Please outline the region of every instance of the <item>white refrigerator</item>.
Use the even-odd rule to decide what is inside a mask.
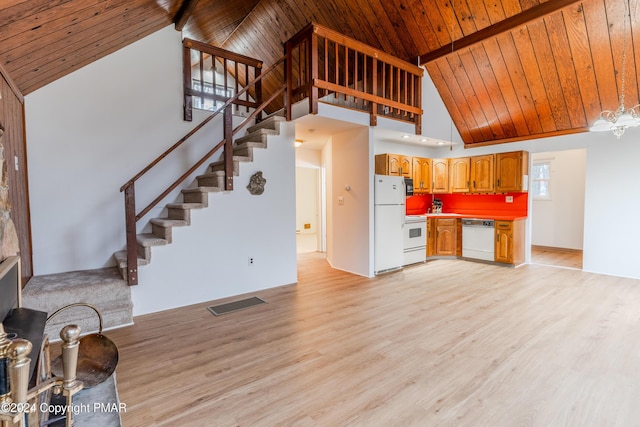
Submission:
[[[406,213],[405,205],[406,199],[406,194],[404,177],[380,175],[374,175],[374,273],[377,274],[401,268],[403,264],[404,251],[403,244],[404,238],[403,231]]]

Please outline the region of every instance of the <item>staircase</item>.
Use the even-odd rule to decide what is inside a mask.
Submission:
[[[151,233],[142,233],[137,235],[137,260],[138,266],[148,265],[151,261],[151,248],[155,246],[162,246],[172,243],[172,231],[174,227],[182,227],[191,225],[191,210],[207,208],[209,193],[224,191],[226,180],[223,161],[218,161],[210,164],[204,174],[197,176],[197,187],[182,189],[183,202],[167,204],[167,217],[150,219]],[[279,124],[285,120],[282,111],[272,115],[255,125],[248,128],[246,135],[235,140],[233,146],[233,176],[239,176],[239,162],[252,162],[254,148],[267,148],[267,136],[279,134]],[[125,250],[114,253],[118,268],[123,278],[127,279],[127,254]]]

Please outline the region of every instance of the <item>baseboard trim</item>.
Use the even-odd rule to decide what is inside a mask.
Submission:
[[[531,249],[534,250],[544,251],[569,253],[582,254],[584,250],[580,249],[565,248],[535,245],[531,245]]]

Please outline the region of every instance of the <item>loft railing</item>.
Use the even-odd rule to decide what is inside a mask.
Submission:
[[[249,81],[255,80],[260,76],[263,63],[259,60],[231,52],[200,42],[185,37],[183,44],[184,120],[192,121],[192,108],[214,111],[230,98],[246,87]],[[245,92],[234,101],[235,112],[239,113],[243,106],[246,113],[260,105],[262,100],[262,83],[258,78],[256,86]]]
[[[284,84],[266,100],[262,102],[261,85],[262,79],[282,64],[285,58],[280,59],[261,73],[261,63],[256,67],[256,77],[241,86],[234,86],[237,90],[233,96],[220,98],[217,94],[196,93],[192,88],[187,88],[187,80],[191,83],[191,48],[207,48],[207,52],[216,51],[217,55],[225,63],[229,58],[222,58],[223,51],[197,42],[189,41],[185,43],[185,59],[183,64],[185,73],[185,116],[192,111],[191,98],[196,95],[222,103],[216,110],[193,129],[124,184],[119,191],[124,192],[125,206],[127,269],[127,279],[129,286],[138,284],[137,259],[137,222],[166,197],[216,153],[223,149],[222,159],[224,163],[225,179],[225,190],[229,191],[233,189],[233,137],[251,121],[258,118],[261,113],[273,100],[284,92],[285,88]],[[143,209],[137,212],[135,191],[136,187],[136,182],[154,168],[220,113],[223,113],[223,139],[209,151],[187,171]],[[237,128],[232,128],[232,119],[233,109],[242,107],[252,111]],[[236,63],[235,68],[238,69],[238,60],[241,56],[229,53]],[[251,89],[254,94],[256,101],[250,101],[247,95]]]
[[[416,134],[421,134],[421,88],[423,69],[324,27],[311,23],[285,43],[286,67],[286,85],[289,99],[286,105],[286,116],[289,121],[292,116],[291,105],[308,97],[310,113],[317,114],[319,101],[370,113],[370,125],[375,126],[380,116],[399,120],[415,124]]]

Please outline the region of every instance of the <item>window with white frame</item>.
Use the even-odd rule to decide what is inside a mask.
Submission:
[[[539,160],[533,162],[533,167],[531,183],[531,190],[534,199],[547,200],[551,200],[550,187],[550,182],[551,160]]]

